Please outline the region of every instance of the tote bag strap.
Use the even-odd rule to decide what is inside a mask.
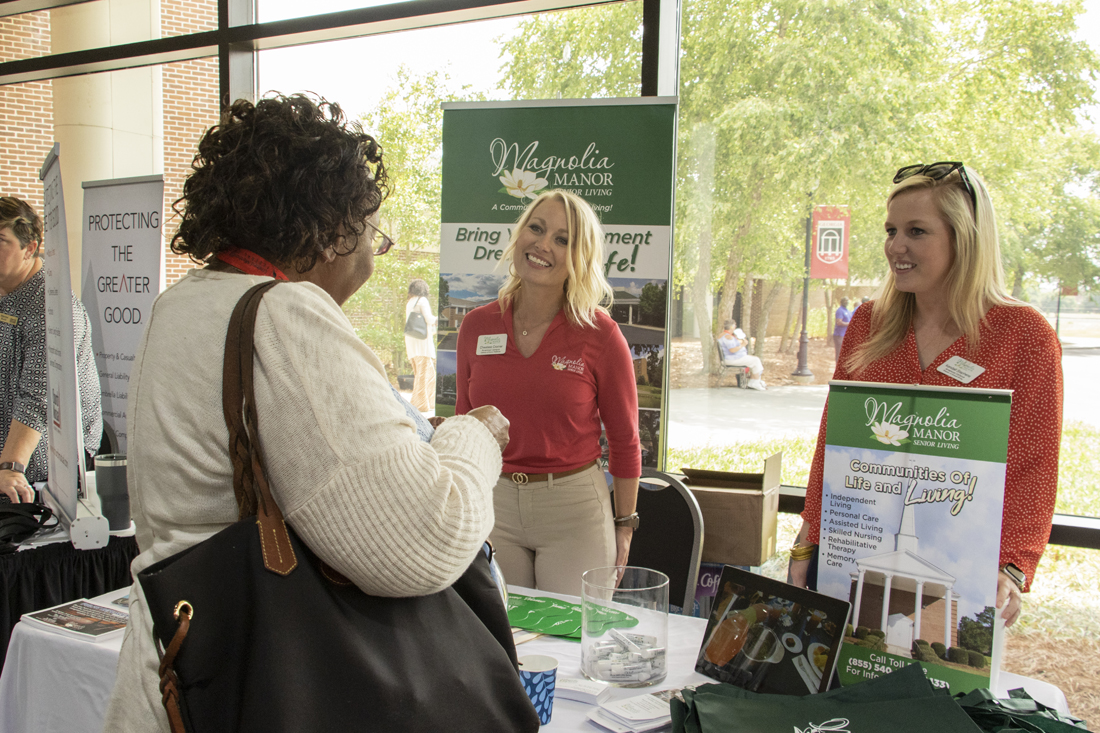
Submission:
[[[250,288],[241,298],[232,314],[227,332],[223,370],[223,411],[229,433],[229,449],[234,472],[234,490],[238,503],[240,520],[255,515],[267,570],[286,576],[298,565],[282,514],[271,493],[264,469],[264,460],[258,440],[258,424],[253,381],[255,322],[260,302],[265,292],[277,284],[278,280],[270,280]]]

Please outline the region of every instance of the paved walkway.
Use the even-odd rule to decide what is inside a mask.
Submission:
[[[699,388],[671,390],[669,398],[670,411],[668,433],[671,447],[682,447],[706,443],[727,444],[765,438],[799,435],[816,436],[828,390],[825,385],[769,387],[765,392],[727,387],[712,389]]]
[[[1064,421],[1079,420],[1100,428],[1100,338],[1063,338],[1063,370],[1064,390],[1063,417]]]

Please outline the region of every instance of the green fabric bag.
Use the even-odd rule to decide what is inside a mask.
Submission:
[[[827,731],[850,733],[930,733],[979,733],[979,729],[951,698],[942,696],[872,702],[842,702],[834,700],[802,699],[796,704],[778,705],[771,701],[726,698],[718,695],[699,694],[694,700],[701,733],[721,733],[739,731],[758,733],[817,733]]]
[[[684,701],[672,700],[673,730],[677,733],[713,733],[727,731],[775,730],[791,733],[792,727],[796,730],[814,730],[805,726],[835,719],[854,721],[849,712],[866,705],[878,705],[859,714],[860,719],[886,715],[890,720],[875,722],[879,730],[907,730],[896,725],[893,716],[898,715],[900,720],[912,720],[916,730],[977,731],[945,691],[937,689],[930,683],[919,665],[911,665],[891,674],[849,686],[814,695],[794,696],[755,693],[727,684],[711,684],[682,692]],[[927,713],[896,712],[903,703]],[[797,711],[791,721],[781,715],[779,711]],[[752,702],[752,706],[739,708],[740,702]],[[828,714],[825,718],[813,717]]]
[[[1023,688],[1010,691],[1008,700],[996,698],[988,689],[979,689],[955,698],[958,704],[982,730],[991,733],[1074,733],[1087,729],[1083,721],[1074,717],[1065,715],[1035,700]]]

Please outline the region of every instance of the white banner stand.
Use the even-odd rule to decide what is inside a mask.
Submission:
[[[44,239],[45,301],[47,332],[46,343],[48,358],[47,378],[49,405],[47,431],[49,444],[47,485],[43,495],[45,501],[68,529],[74,547],[83,550],[105,547],[109,539],[109,523],[89,500],[95,490],[89,491],[90,474],[85,472],[82,418],[77,369],[73,321],[72,294],[59,147],[55,142],[40,172],[44,190]]]
[[[92,342],[100,381],[103,418],[112,447],[109,452],[125,454],[127,446],[126,414],[131,366],[155,299],[164,288],[165,270],[161,231],[164,184],[160,174],[140,177],[83,182],[84,200],[82,230],[82,301],[86,307],[92,328]]]

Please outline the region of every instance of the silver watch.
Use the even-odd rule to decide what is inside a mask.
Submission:
[[[613,524],[617,527],[630,527],[636,529],[640,526],[640,518],[638,513],[636,512],[622,517],[616,517]]]

